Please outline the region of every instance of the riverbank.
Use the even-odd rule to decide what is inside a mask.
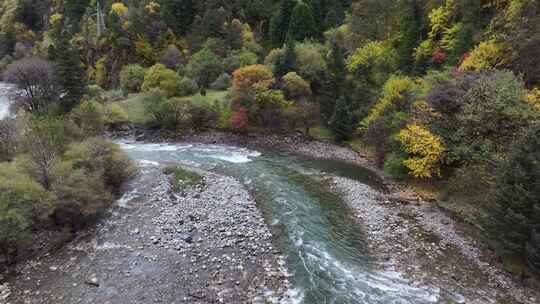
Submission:
[[[423,285],[445,286],[446,290],[440,290],[458,303],[537,303],[540,298],[538,290],[528,287],[505,271],[503,266],[493,254],[483,250],[475,240],[466,233],[462,223],[458,221],[431,202],[427,202],[410,189],[386,179],[367,157],[362,156],[348,148],[338,146],[328,141],[311,141],[299,135],[286,136],[268,135],[242,135],[218,132],[210,132],[185,136],[178,140],[185,142],[234,145],[263,151],[272,150],[277,152],[303,154],[310,157],[328,159],[337,159],[370,168],[382,177],[388,193],[381,194],[358,182],[348,179],[332,176],[330,180],[335,191],[343,195],[345,201],[354,211],[359,223],[367,232],[372,253],[380,259],[382,267],[396,270],[405,274],[410,279]],[[165,139],[159,136],[140,133],[139,139],[159,141]],[[362,199],[365,195],[372,196],[371,200]]]
[[[155,163],[142,162],[141,174],[127,185],[125,194],[95,228],[88,231],[59,251],[18,265],[15,275],[0,289],[1,303],[89,303],[274,303],[286,298],[287,289],[290,284],[284,268],[284,259],[272,245],[272,235],[254,201],[241,183],[235,179],[189,167],[204,178],[200,185],[185,189],[182,193],[173,193],[169,179]]]
[[[371,252],[381,260],[383,268],[400,272],[418,284],[432,286],[445,286],[439,291],[458,303],[538,303],[539,297],[538,291],[524,286],[503,270],[502,265],[495,263],[476,246],[475,241],[460,231],[459,224],[435,206],[426,202],[406,203],[389,200],[387,196],[381,195],[362,184],[352,180],[333,176],[330,180],[334,190],[342,193],[347,203],[354,211],[355,216],[366,232]]]

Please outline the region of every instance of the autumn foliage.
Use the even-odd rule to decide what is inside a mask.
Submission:
[[[231,124],[234,130],[242,132],[245,132],[247,129],[249,121],[248,114],[248,110],[244,107],[240,107],[237,111],[233,113],[233,115],[231,119]]]
[[[398,139],[405,151],[411,155],[411,157],[404,161],[404,165],[410,170],[412,176],[419,178],[428,178],[440,176],[440,165],[444,151],[444,147],[440,138],[434,135],[427,129],[418,125],[408,125],[405,129],[401,130],[398,135]]]

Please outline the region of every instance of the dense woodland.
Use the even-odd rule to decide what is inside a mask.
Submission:
[[[472,225],[480,238],[502,257],[509,269],[525,278],[540,267],[540,3],[535,0],[191,0],[101,0],[0,0],[0,66],[4,81],[17,85],[14,108],[25,113],[0,122],[0,219],[0,245],[8,257],[37,231],[61,226],[76,229],[77,217],[93,218],[112,197],[119,184],[132,173],[125,156],[112,145],[96,138],[107,128],[118,129],[128,124],[178,133],[215,129],[237,132],[301,132],[314,137],[326,137],[371,152],[378,166],[395,179],[432,186],[439,194],[440,205]]]

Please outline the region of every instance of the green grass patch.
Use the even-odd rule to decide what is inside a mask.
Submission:
[[[146,112],[143,100],[145,96],[145,93],[141,93],[137,94],[132,94],[126,99],[117,102],[128,116],[128,119],[130,123],[145,125],[152,121],[152,117]],[[228,91],[207,91],[207,95],[203,96],[198,93],[190,96],[180,97],[180,99],[185,100],[190,100],[197,104],[202,104],[213,105],[216,101],[220,102],[224,101]]]
[[[208,90],[206,95],[204,96],[200,95],[200,93],[195,94],[190,96],[181,97],[181,99],[186,100],[190,100],[196,104],[201,104],[214,105],[215,101],[219,102],[223,101],[228,93],[228,91],[218,91]]]
[[[170,165],[163,169],[164,174],[168,175],[171,181],[172,187],[175,192],[180,192],[184,190],[189,187],[192,187],[201,184],[203,179],[200,175],[186,170],[178,166],[174,165]]]
[[[136,94],[130,95],[127,99],[117,102],[128,116],[128,120],[133,123],[138,124],[145,124],[151,121],[151,117],[146,113],[143,101],[146,94],[142,93],[140,94]]]
[[[323,126],[317,126],[310,129],[310,136],[314,138],[314,139],[325,140],[332,140],[334,137],[331,131]]]
[[[346,142],[350,147],[353,150],[357,152],[365,152],[367,148],[365,144],[366,143],[363,143],[361,139],[357,137],[355,137]]]

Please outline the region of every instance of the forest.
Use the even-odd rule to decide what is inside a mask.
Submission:
[[[4,82],[17,86],[12,108],[21,115],[0,121],[0,254],[9,260],[44,230],[61,227],[73,232],[95,217],[112,201],[122,182],[137,172],[126,156],[114,145],[98,137],[108,130],[123,130],[136,127],[177,135],[208,130],[220,130],[242,134],[303,134],[310,138],[332,140],[368,154],[385,175],[432,195],[438,205],[471,226],[478,238],[499,254],[510,272],[525,278],[540,270],[540,65],[540,2],[531,0],[115,0],[0,0],[0,74]]]

